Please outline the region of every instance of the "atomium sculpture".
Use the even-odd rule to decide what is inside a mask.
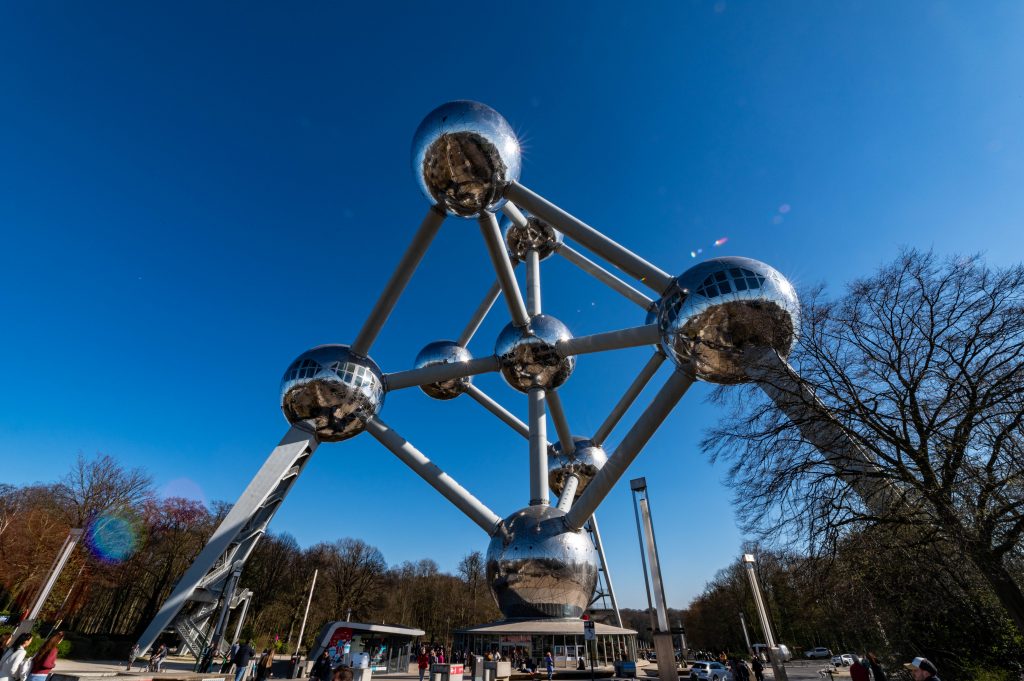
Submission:
[[[792,286],[778,271],[756,260],[728,256],[705,261],[673,277],[520,184],[520,146],[510,126],[499,113],[477,102],[459,101],[443,105],[426,116],[413,137],[413,172],[431,207],[352,345],[323,345],[301,354],[286,370],[281,387],[281,408],[292,427],[214,534],[139,642],[144,651],[171,621],[191,647],[200,645],[205,621],[210,619],[229,574],[236,575],[319,442],[339,442],[367,431],[488,534],[487,576],[504,617],[579,617],[591,602],[603,558],[594,512],[695,379],[728,385],[756,380],[793,417],[818,404],[801,386],[786,359],[798,335],[798,301]],[[440,469],[380,417],[387,392],[417,387],[433,399],[450,400],[465,393],[529,440],[529,504],[503,519]],[[457,339],[426,344],[408,370],[384,373],[369,355],[373,344],[436,233],[448,215],[476,219],[497,278]],[[541,308],[540,262],[557,253],[637,305],[639,325],[575,338],[565,324]],[[572,433],[557,390],[570,379],[580,355],[644,345],[655,346],[653,354],[596,432],[587,438]],[[870,470],[871,459],[837,426],[805,433],[850,480]],[[610,434],[667,357],[674,370],[649,405],[609,454],[604,447]],[[527,395],[529,419],[525,424],[473,384],[472,376],[497,371],[512,388]],[[503,296],[510,318],[488,355],[475,357],[466,348],[499,296]],[[568,238],[649,289],[653,298],[569,246]],[[525,296],[520,289],[513,268],[525,263]],[[548,440],[547,421],[549,414],[558,437],[553,445]],[[506,217],[504,234],[494,212]],[[233,594],[227,592],[220,601],[225,609]],[[550,505],[551,489],[560,497]],[[596,541],[584,534],[588,525]]]

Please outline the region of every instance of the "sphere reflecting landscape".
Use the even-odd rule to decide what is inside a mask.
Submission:
[[[312,349],[299,356],[288,368],[281,382],[281,406],[287,420],[294,425],[301,422],[311,422],[319,440],[327,442],[341,441],[353,437],[363,431],[369,418],[379,413],[385,394],[383,378],[379,367],[370,359],[353,354],[348,345],[324,345]]]
[[[503,219],[502,225],[508,250],[512,258],[524,263],[529,250],[536,250],[541,260],[548,258],[560,247],[563,241],[563,235],[547,222],[522,211],[527,220],[526,227],[518,225],[507,217]]]
[[[566,480],[571,476],[576,476],[579,482],[574,497],[579,497],[599,470],[603,467],[608,458],[604,448],[585,438],[579,437],[574,437],[574,451],[570,454],[563,453],[561,442],[556,442],[550,447],[548,460],[549,472],[549,486],[557,494],[561,495]]]
[[[524,393],[534,388],[554,389],[565,383],[575,367],[575,356],[563,357],[557,351],[557,342],[572,339],[572,335],[562,322],[552,316],[541,314],[531,318],[527,326],[518,328],[513,322],[504,328],[496,341],[495,354],[499,360],[502,375],[510,386]]]
[[[502,192],[508,183],[519,178],[521,163],[520,144],[509,123],[495,110],[478,102],[462,100],[443,104],[425,117],[414,135],[412,149],[413,172],[425,197],[451,215],[470,217],[497,210],[504,202]]]
[[[774,268],[753,259],[738,257],[723,257],[702,262],[680,275],[671,290],[658,304],[658,317],[663,349],[677,366],[692,365],[698,378],[714,383],[734,384],[747,382],[742,359],[744,351],[758,347],[772,348],[785,358],[791,351],[799,330],[799,300],[790,282]]]
[[[425,346],[417,355],[414,365],[417,369],[440,364],[447,364],[470,361],[472,357],[469,351],[455,342],[446,340],[432,342]],[[420,386],[421,390],[429,396],[436,399],[445,400],[452,399],[464,393],[471,382],[471,377],[467,376]]]
[[[598,557],[592,541],[583,530],[571,531],[566,528],[563,511],[546,505],[534,505],[523,509],[505,519],[506,533],[498,532],[491,538],[486,557],[486,572],[489,585],[503,615],[507,618],[565,617],[578,618],[588,606],[596,585],[598,574]]]

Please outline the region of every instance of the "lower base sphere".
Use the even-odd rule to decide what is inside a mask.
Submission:
[[[569,531],[564,522],[564,512],[545,504],[525,508],[506,518],[504,524],[507,533],[500,532],[493,536],[487,551],[487,579],[498,606],[505,618],[536,618],[540,617],[579,618],[588,607],[596,585],[598,573],[598,557],[591,538],[583,530]]]

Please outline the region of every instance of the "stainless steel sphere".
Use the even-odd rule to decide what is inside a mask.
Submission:
[[[528,221],[526,227],[522,227],[505,217],[503,223],[506,245],[512,258],[524,263],[528,250],[537,250],[541,260],[545,259],[554,253],[561,246],[564,236],[548,223],[523,211]]]
[[[549,486],[556,494],[561,495],[566,479],[573,474],[578,478],[579,482],[574,498],[583,493],[589,483],[606,462],[608,457],[603,447],[595,444],[591,440],[579,437],[574,437],[574,450],[572,454],[563,453],[561,443],[557,442],[550,447],[548,460],[549,472]]]
[[[472,359],[470,352],[465,348],[452,341],[435,341],[425,346],[417,355],[414,365],[417,369],[433,365],[466,362]],[[448,400],[457,397],[463,393],[471,383],[471,377],[467,376],[437,383],[428,384],[420,386],[421,390],[429,396],[441,400]]]
[[[486,569],[489,585],[500,609],[505,618],[536,618],[541,617],[578,618],[588,606],[596,585],[598,570],[598,558],[591,538],[582,531],[569,531],[563,520],[565,513],[548,505],[535,505],[522,509],[504,520],[506,533],[498,532],[493,535],[487,550]]]
[[[799,330],[799,302],[791,283],[772,267],[753,259],[738,257],[724,257],[705,261],[684,272],[658,304],[658,321],[660,328],[662,349],[678,365],[693,363],[697,377],[713,383],[734,384],[748,380],[743,370],[742,355],[745,350],[756,347],[771,347],[786,357],[792,348]]]
[[[495,353],[499,360],[502,375],[510,386],[525,393],[534,388],[554,389],[565,383],[575,367],[575,356],[563,357],[557,352],[556,345],[558,341],[571,339],[572,335],[563,323],[551,316],[542,314],[533,316],[526,327],[518,327],[511,323],[502,330],[496,342]]]
[[[354,355],[346,345],[322,345],[300,355],[290,366],[281,381],[281,406],[287,420],[293,424],[310,420],[320,441],[330,442],[344,440],[363,432],[368,419],[380,411],[385,395],[383,377],[379,368],[371,359]]]
[[[520,144],[510,125],[498,112],[479,102],[463,100],[445,103],[427,115],[415,132],[412,148],[413,171],[425,196],[450,214],[465,217],[477,216],[486,211],[496,211],[504,202],[502,192],[508,183],[519,178],[521,163]]]

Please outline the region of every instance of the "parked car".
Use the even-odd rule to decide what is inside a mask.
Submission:
[[[836,655],[831,658],[831,664],[838,666],[849,666],[853,664],[853,656],[850,654],[842,654],[840,655]]]
[[[807,659],[829,659],[834,655],[830,649],[823,647],[816,647],[806,651],[804,654]]]
[[[690,670],[690,681],[732,681],[732,677],[731,673],[726,666],[719,662],[715,661],[697,661],[692,663]]]

